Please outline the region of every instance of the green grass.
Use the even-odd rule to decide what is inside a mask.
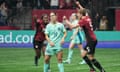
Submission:
[[[34,61],[33,63],[34,58],[33,60],[35,54],[33,49],[29,48],[0,48],[0,72],[43,72],[43,66],[44,60],[43,62],[43,58],[42,56],[40,60],[39,61],[39,65],[38,67],[34,66]],[[96,57],[100,62],[103,66],[107,72],[120,72],[120,49],[96,49]],[[90,72],[88,71],[89,69],[87,65],[79,65],[78,63],[82,60],[79,54],[79,50],[75,48],[74,51],[73,59],[71,64],[64,64],[65,72]],[[51,68],[52,72],[58,72],[57,61],[55,56],[53,56],[51,60]],[[65,49],[64,50],[64,55],[63,59],[66,59],[67,55],[67,51],[69,50]],[[99,72],[98,69],[97,72]]]

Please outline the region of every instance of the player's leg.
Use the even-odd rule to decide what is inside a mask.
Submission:
[[[45,55],[44,62],[45,60],[44,65],[44,72],[48,72],[49,68],[49,64],[51,56],[49,55]]]
[[[88,52],[89,54],[90,48],[89,50],[89,45],[88,42],[84,49],[81,55],[82,57],[88,65],[90,68],[90,72],[95,72],[95,69],[92,64],[91,61],[87,56]]]
[[[64,72],[64,67],[62,61],[63,53],[61,49],[60,51],[58,51],[56,55],[58,62],[58,64],[59,72]]]
[[[105,71],[101,65],[94,57],[95,52],[95,48],[97,44],[97,41],[93,41],[91,44],[91,51],[88,55],[89,58],[96,68],[97,67],[100,71],[101,72],[105,72]]]
[[[71,62],[72,57],[73,53],[73,48],[75,44],[71,42],[69,46],[68,55],[67,60],[63,61],[64,62],[70,64]]]
[[[43,56],[45,57],[45,53],[46,45],[44,45],[42,49]],[[48,68],[49,72],[50,72],[50,61],[49,64]]]
[[[79,50],[81,51],[81,55],[83,51],[84,51],[82,43],[78,44],[77,43]],[[82,62],[78,63],[81,64],[86,64],[86,63],[83,59]]]
[[[41,55],[40,53],[41,53],[40,49],[35,49],[36,54],[35,59],[35,65],[38,66],[38,61]]]
[[[43,42],[42,51],[44,57],[45,55],[45,53],[46,47],[48,43],[46,40]]]
[[[34,44],[35,55],[36,53],[34,60],[36,67],[38,64],[38,60],[41,56],[41,53],[42,43],[38,41],[34,41],[33,45]]]

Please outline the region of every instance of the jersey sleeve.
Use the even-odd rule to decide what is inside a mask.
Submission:
[[[80,27],[84,26],[84,21],[82,20],[80,20],[78,24],[79,24]]]
[[[48,24],[45,29],[45,34],[49,34],[49,30],[50,32],[49,28],[50,28]]]
[[[66,32],[66,30],[63,24],[62,25],[62,31],[65,32]]]

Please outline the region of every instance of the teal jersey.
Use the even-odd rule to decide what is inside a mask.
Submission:
[[[73,20],[75,21],[70,22],[75,25],[78,24],[78,20]],[[76,29],[75,27],[73,30],[72,28],[73,34],[76,30]]]
[[[84,39],[83,36],[81,28],[79,27],[78,33],[77,34],[73,40],[71,41],[74,43],[82,43]],[[74,24],[78,24],[78,20],[75,20],[71,23]],[[77,29],[72,29],[73,33],[74,34],[76,30]]]
[[[45,33],[46,34],[48,35],[50,40],[55,44],[55,47],[52,48],[56,48],[56,46],[60,47],[60,43],[64,33],[66,30],[63,24],[62,24],[58,22],[55,24],[50,23],[46,26]],[[48,42],[48,47],[50,47],[49,43]]]

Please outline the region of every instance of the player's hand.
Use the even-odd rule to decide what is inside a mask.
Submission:
[[[44,29],[43,27],[42,32],[45,32],[45,28]]]
[[[51,47],[55,46],[53,42],[50,42],[50,46],[53,46]]]
[[[37,22],[40,22],[40,19],[37,19]]]
[[[37,15],[34,15],[33,18],[36,19],[37,17]]]
[[[66,20],[67,19],[66,16],[63,16],[63,20]]]
[[[64,39],[61,40],[61,45],[64,43]]]
[[[79,1],[76,1],[76,5],[80,6],[78,5],[80,5]]]
[[[75,37],[71,36],[70,40],[74,40],[72,39]]]

